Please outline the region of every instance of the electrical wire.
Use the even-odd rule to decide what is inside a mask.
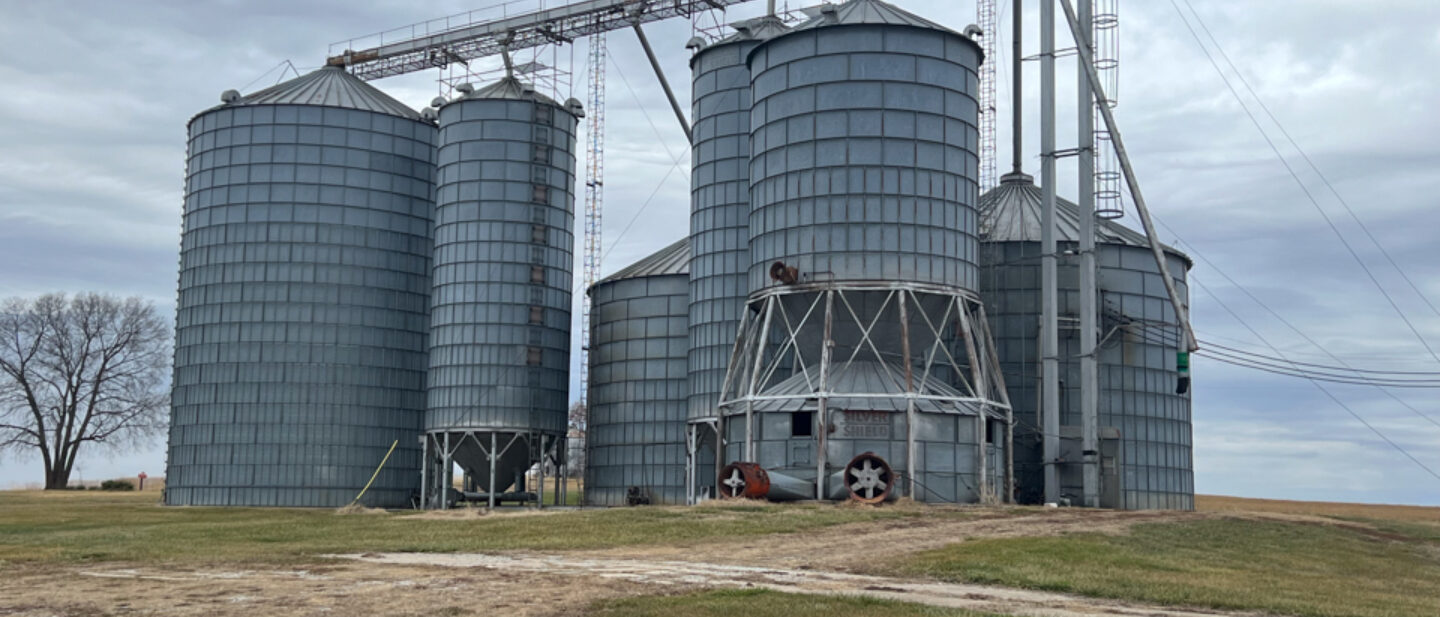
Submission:
[[[1440,480],[1440,474],[1421,461],[1407,450],[1391,439],[1350,407],[1323,385],[1319,379],[1307,378],[1313,385],[1349,414],[1388,444],[1438,480]],[[1284,354],[1235,313],[1229,306],[1206,286],[1202,283],[1196,281],[1198,285],[1228,313],[1257,338],[1279,356],[1284,357]]]
[[[1440,481],[1440,474],[1420,460],[1386,435],[1341,400],[1322,384],[1320,379],[1306,377],[1314,386],[1359,422],[1393,448],[1409,459],[1430,475]],[[1215,294],[1201,283],[1201,288],[1236,320],[1260,340],[1272,349],[1275,353],[1280,354],[1279,350],[1272,345],[1261,335],[1245,322],[1226,304]]]
[[[1268,360],[1279,360],[1291,364],[1327,370],[1346,371],[1356,373],[1383,375],[1422,376],[1434,376],[1440,379],[1440,372],[1426,371],[1404,371],[1363,369],[1346,366],[1336,366],[1280,359],[1254,352],[1224,345],[1207,340],[1202,342],[1207,348],[1216,348],[1237,354]]]
[[[1300,155],[1307,165],[1318,177],[1366,236],[1377,248],[1396,272],[1400,275],[1410,288],[1436,315],[1440,317],[1440,310],[1422,291],[1399,265],[1389,252],[1372,233],[1325,175],[1277,118],[1230,58],[1189,0],[1182,0],[1194,16],[1197,23],[1246,90],[1273,124],[1278,128],[1284,138]]]
[[[607,54],[607,58],[615,69],[621,80],[636,103],[657,138],[657,141],[665,151],[668,157],[673,161],[678,163],[681,157],[677,157],[670,149],[664,137],[640,98],[631,86],[618,63],[614,61],[613,56]]]
[[[1179,6],[1177,0],[1170,0],[1180,18],[1229,91],[1290,175],[1347,251],[1386,300],[1420,343],[1437,363],[1440,363],[1440,356],[1423,337],[1392,296],[1385,289],[1369,266],[1363,260],[1305,184],[1245,102],[1204,43]]]

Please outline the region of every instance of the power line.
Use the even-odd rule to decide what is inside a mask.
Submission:
[[[1328,370],[1347,371],[1357,373],[1384,375],[1398,375],[1431,376],[1440,377],[1440,372],[1418,371],[1403,371],[1383,370],[1361,369],[1348,366],[1335,366],[1289,360],[1283,360],[1288,363],[1302,366]],[[1217,348],[1238,354],[1264,359],[1276,360],[1276,358],[1255,352],[1227,346],[1208,341],[1201,341],[1208,347]]]
[[[1310,382],[1336,404],[1391,446],[1439,481],[1440,475],[1435,471],[1397,443],[1392,440],[1351,408],[1324,386],[1319,380],[1306,377]],[[1284,357],[1284,354],[1235,313],[1229,306],[1206,286],[1202,283],[1196,281],[1198,285],[1228,313],[1247,330],[1279,356]]]
[[[1406,273],[1358,216],[1348,203],[1273,113],[1242,73],[1232,61],[1189,0],[1183,0],[1194,16],[1196,21],[1229,67],[1269,119],[1279,130],[1285,139],[1297,152],[1368,238],[1413,291],[1439,317],[1440,310],[1422,291]]]
[[[1388,387],[1434,389],[1440,389],[1440,379],[1430,380],[1410,380],[1378,379],[1371,377],[1328,373],[1295,367],[1293,361],[1262,356],[1258,359],[1219,352],[1209,349],[1202,340],[1202,348],[1195,355],[1235,366],[1254,369],[1280,375],[1347,385],[1365,385],[1377,387]],[[1148,343],[1171,347],[1179,347],[1179,338],[1167,332],[1154,332],[1160,339],[1155,338],[1150,331],[1141,331],[1140,336],[1141,340]],[[1421,414],[1421,417],[1439,426],[1432,418]]]
[[[1373,272],[1345,237],[1308,188],[1268,134],[1230,81],[1185,15],[1176,0],[1171,0],[1172,5],[1186,27],[1229,91],[1290,175],[1350,255],[1360,267],[1420,343],[1437,363],[1440,363],[1440,356],[1429,344],[1393,298],[1385,289]]]
[[[638,95],[629,83],[618,63],[614,61],[613,56],[607,56],[607,58],[616,71],[625,86],[655,134],[658,142],[672,161],[678,163],[682,157],[677,157],[670,149],[659,129]]]

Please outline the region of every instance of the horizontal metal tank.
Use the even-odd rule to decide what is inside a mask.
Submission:
[[[853,0],[815,9],[813,19],[756,46],[747,59],[752,76],[749,306],[721,396],[726,463],[753,463],[766,472],[773,495],[839,498],[856,485],[847,462],[868,458],[884,463],[898,494],[925,501],[973,502],[996,497],[1005,446],[995,439],[1004,409],[980,373],[991,363],[976,286],[977,71],[982,55],[979,46],[967,37],[878,0]],[[976,352],[965,359],[942,357],[934,351],[963,335]],[[718,478],[726,495],[737,491],[738,476]],[[962,385],[950,382],[959,370],[971,372]]]
[[[176,324],[176,347],[165,503],[172,505],[285,506],[343,506],[356,497],[394,444],[395,449],[362,500],[366,506],[408,507],[418,486],[420,428],[423,416],[433,199],[435,127],[413,110],[338,68],[325,68],[246,96],[227,91],[222,105],[198,114],[190,123]]]
[[[434,266],[429,345],[428,403],[425,422],[429,466],[425,473],[427,508],[447,504],[439,487],[449,480],[453,462],[488,493],[527,492],[521,473],[539,460],[550,466],[563,461],[567,420],[573,256],[575,149],[580,106],[574,99],[562,105],[510,76],[481,89],[459,88],[462,95],[439,108]]]
[[[590,290],[593,305],[584,496],[588,505],[684,504],[684,493],[688,300],[690,241],[684,238],[596,283]]]
[[[1177,393],[1178,324],[1146,237],[1113,221],[1096,220],[1097,282],[1099,297],[1099,420],[1101,443],[1101,506],[1128,509],[1194,509],[1191,395]],[[1041,295],[1040,275],[1042,191],[1027,174],[1011,173],[1002,178],[1001,184],[981,197],[981,282],[1016,420],[1016,469],[1019,500],[1038,504],[1043,498],[1043,467],[1038,399]],[[1078,267],[1079,207],[1071,202],[1057,198],[1058,308],[1060,317],[1061,457],[1075,464],[1061,464],[1061,495],[1081,503],[1079,356],[1079,272]],[[1182,298],[1189,298],[1185,275],[1193,263],[1179,250],[1166,247],[1167,264]]]
[[[746,275],[750,265],[749,241],[750,75],[746,56],[759,42],[786,30],[776,17],[762,17],[734,24],[735,33],[700,49],[689,62],[692,70],[692,120],[693,124],[689,285],[688,419],[698,424],[693,428],[694,456],[702,467],[696,476],[708,479],[716,477],[713,423],[718,414],[718,398],[740,319],[749,292]],[[713,480],[700,489],[713,495]]]

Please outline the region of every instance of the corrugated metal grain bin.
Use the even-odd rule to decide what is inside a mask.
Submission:
[[[426,432],[436,442],[428,451],[443,463],[453,460],[481,484],[490,484],[489,432],[522,437],[494,469],[498,492],[517,482],[517,474],[544,456],[563,458],[568,396],[573,256],[575,146],[580,110],[577,101],[562,105],[510,77],[446,103],[439,109],[438,174]],[[454,433],[451,446],[442,445],[445,433]],[[479,439],[461,439],[472,433]]]
[[[684,504],[687,327],[689,239],[673,244],[600,281],[591,290],[593,305],[589,411],[584,501],[591,505]]]
[[[1180,336],[1174,312],[1145,236],[1112,221],[1097,220],[1097,284],[1100,297],[1099,420],[1102,451],[1101,506],[1130,509],[1193,509],[1193,458],[1190,396],[1176,393],[1178,375],[1175,364]],[[1041,190],[1028,175],[1011,173],[980,199],[982,242],[981,282],[1016,420],[1015,461],[1019,499],[1027,504],[1043,500],[1043,472],[1037,391],[1039,382]],[[1058,248],[1062,255],[1058,266],[1060,332],[1061,432],[1062,457],[1079,461],[1079,303],[1078,258],[1064,253],[1078,249],[1079,207],[1069,201],[1057,200]],[[1167,247],[1168,266],[1183,297],[1188,297],[1185,275],[1192,263],[1183,253]],[[1079,464],[1061,466],[1061,493],[1079,503],[1082,491]]]
[[[785,30],[784,25],[773,17],[763,17],[735,24],[736,33],[701,49],[691,60],[693,126],[689,286],[688,417],[693,420],[714,419],[718,414],[718,398],[748,293],[746,274],[750,264],[749,242],[750,74],[745,58],[758,43]],[[701,430],[696,459],[703,465],[697,477],[714,478],[714,431]]]
[[[175,364],[166,497],[170,505],[340,506],[354,499],[394,442],[399,446],[363,500],[369,506],[408,506],[418,485],[419,435],[423,413],[433,200],[435,128],[414,111],[341,70],[328,67],[244,97],[229,91],[225,104],[197,115],[190,123],[178,301]]]
[[[750,55],[753,98],[751,117],[751,292],[773,284],[768,271],[777,260],[798,268],[800,281],[913,281],[975,290],[976,279],[977,69],[982,51],[968,38],[878,1],[853,0],[758,46]]]
[[[987,393],[969,393],[948,383],[958,366],[937,366],[928,350],[957,337],[959,311],[974,311],[970,341],[989,344],[978,325],[977,264],[977,71],[983,52],[970,38],[877,0],[855,0],[816,9],[813,19],[756,46],[747,59],[751,74],[749,321],[730,367],[731,384],[722,389],[726,462],[753,463],[767,471],[773,490],[797,497],[843,498],[852,481],[844,467],[862,454],[879,455],[902,480],[899,493],[925,501],[974,502],[996,486],[985,474],[998,468],[1005,447],[985,438],[1004,414],[982,402]]]

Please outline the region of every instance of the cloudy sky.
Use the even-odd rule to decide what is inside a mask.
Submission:
[[[1196,256],[1193,320],[1202,339],[1270,354],[1260,336],[1296,360],[1336,364],[1305,336],[1359,368],[1440,372],[1440,360],[1432,359],[1341,243],[1301,188],[1307,189],[1422,335],[1440,349],[1440,315],[1424,299],[1440,300],[1440,259],[1433,250],[1440,220],[1440,117],[1429,108],[1440,96],[1432,68],[1440,63],[1440,5],[1428,0],[1189,0],[1244,79],[1424,295],[1413,292],[1231,72],[1230,79],[1302,180],[1292,178],[1198,46],[1173,3],[1122,2],[1118,117],[1150,205],[1167,230],[1161,236]],[[321,64],[331,43],[485,6],[493,0],[436,2],[236,1],[220,2],[8,2],[0,8],[0,297],[91,290],[142,296],[173,312],[186,121],[232,87],[248,92],[275,83],[286,59],[303,73]],[[1199,492],[1288,498],[1440,504],[1440,481],[1393,449],[1308,381],[1232,367],[1201,358],[1195,361],[1196,484]],[[632,35],[621,31],[610,38],[604,239],[608,273],[679,238],[688,223],[688,148]],[[1440,424],[1440,400],[1429,390],[1394,391],[1414,412],[1376,388],[1334,385],[1330,392],[1422,463],[1440,471]],[[649,26],[649,34],[682,101],[690,95],[685,43],[694,33],[682,20]],[[85,479],[163,471],[163,449],[159,443],[137,453],[89,453],[78,471]],[[895,4],[958,29],[975,20],[971,1],[899,0]],[[435,70],[377,82],[395,97],[419,108],[440,92]],[[1060,148],[1074,146],[1074,64],[1071,57],[1060,61]],[[1036,63],[1027,61],[1025,170],[1038,172]],[[40,481],[39,462],[16,456],[0,459],[0,488]],[[1009,25],[1001,29],[1001,101],[1009,101]],[[1025,56],[1036,53],[1038,2],[1028,2]],[[1009,166],[1009,104],[1001,104],[1000,161]],[[1074,196],[1074,165],[1060,164],[1060,193]],[[584,99],[583,75],[560,94]],[[729,19],[755,14],[760,5],[732,8]],[[572,49],[549,56],[565,68]],[[572,51],[580,74],[584,43]]]

